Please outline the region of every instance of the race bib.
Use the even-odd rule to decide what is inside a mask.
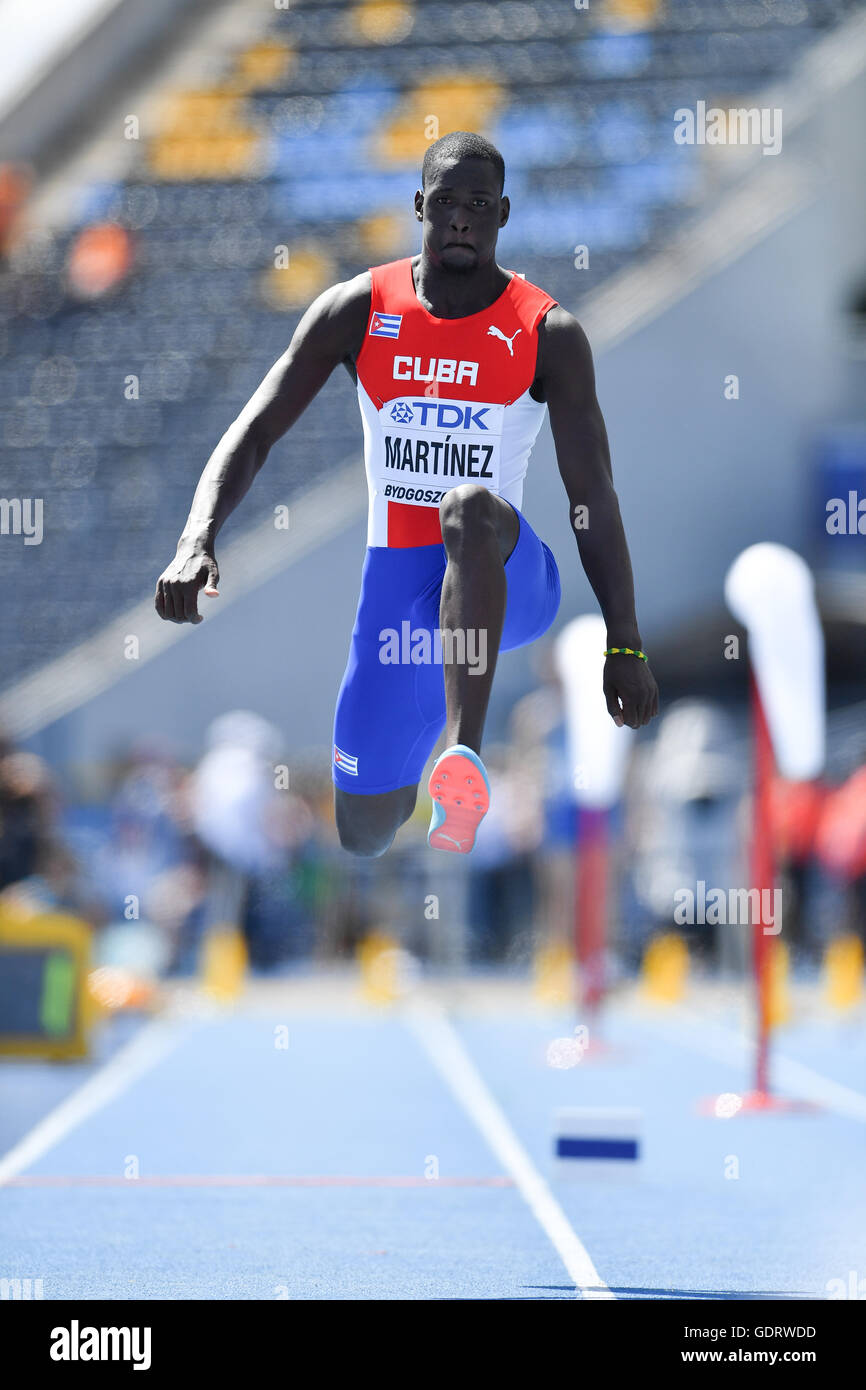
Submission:
[[[505,407],[501,404],[448,400],[436,398],[408,396],[390,400],[379,410],[381,451],[376,461],[374,481],[377,490],[390,499],[407,501],[426,506],[438,506],[444,493],[463,483],[475,483],[498,493],[500,482],[501,442]]]

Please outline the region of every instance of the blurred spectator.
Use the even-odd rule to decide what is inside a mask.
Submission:
[[[32,185],[32,175],[27,166],[6,162],[0,165],[0,260],[4,259],[13,247],[16,237],[20,215]]]
[[[215,720],[208,731],[209,747],[190,781],[191,818],[196,834],[209,853],[207,926],[226,924],[243,926],[251,963],[260,969],[274,966],[287,954],[290,931],[300,925],[303,914],[287,877],[291,855],[312,834],[313,822],[308,806],[288,788],[288,767],[276,763],[280,732],[261,717],[249,711],[233,711]]]
[[[845,783],[827,796],[817,829],[816,846],[819,859],[826,872],[842,889],[845,900],[843,928],[857,933],[866,945],[866,764],[856,770]]]
[[[88,861],[107,926],[100,943],[100,957],[114,964],[137,965],[146,973],[164,970],[176,955],[180,938],[197,937],[205,888],[204,855],[194,835],[184,803],[185,770],[163,751],[136,745],[115,770],[115,785],[106,817],[96,816],[95,839],[92,826]]]
[[[537,910],[536,933],[547,941],[571,942],[574,929],[575,845],[576,841],[577,809],[567,750],[562,693],[552,657],[553,645],[546,642],[533,655],[542,682],[538,688],[520,700],[514,708],[510,728],[515,754],[527,768],[534,769],[540,803],[539,812],[543,825],[540,843],[533,857]]]
[[[35,875],[43,864],[53,825],[54,817],[50,776],[43,762],[32,754],[8,751],[0,759],[0,889]]]
[[[721,707],[704,700],[680,700],[662,716],[655,741],[638,750],[628,814],[628,836],[632,851],[632,878],[636,897],[657,929],[673,929],[676,895],[686,889],[694,893],[700,880],[709,888],[728,889],[746,881],[735,814],[747,771],[733,751],[732,723]],[[744,937],[736,927],[694,923],[681,927],[701,956],[712,954],[732,969],[739,965]]]
[[[69,250],[67,261],[67,277],[71,293],[81,300],[96,300],[113,290],[125,279],[132,265],[132,243],[128,232],[121,226],[111,223],[104,223],[86,228],[79,233]]]
[[[809,926],[818,917],[815,910],[817,893],[815,850],[816,836],[828,791],[821,782],[790,782],[777,777],[773,785],[771,798],[775,852],[784,906],[784,933],[787,944],[801,954],[808,951],[815,955],[819,945],[819,933]]]
[[[42,759],[31,753],[14,750],[6,739],[0,736],[0,898],[29,913],[59,909],[90,919],[93,904],[86,893],[78,862],[65,843],[58,824],[59,805],[50,771]]]
[[[519,955],[529,956],[535,904],[532,856],[542,838],[541,787],[533,769],[506,748],[489,744],[485,749],[485,763],[491,782],[491,803],[470,858],[467,913],[472,958],[482,962],[501,962]]]

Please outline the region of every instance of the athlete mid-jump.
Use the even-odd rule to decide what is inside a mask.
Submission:
[[[480,748],[497,654],[529,643],[550,628],[559,607],[560,585],[555,559],[519,510],[529,454],[548,407],[560,471],[574,518],[579,507],[585,523],[575,530],[580,558],[606,620],[608,650],[603,679],[608,711],[617,724],[638,728],[657,714],[658,692],[642,651],[635,613],[632,570],[612,477],[605,427],[596,397],[591,351],[578,322],[541,289],[495,263],[498,233],[509,217],[502,156],[490,143],[473,133],[455,132],[429,146],[414,209],[423,227],[422,254],[371,269],[322,293],[304,315],[287,349],[220,441],[201,476],[175,558],[158,580],[155,603],[161,618],[198,623],[197,593],[217,594],[216,533],[248,490],[274,443],[292,426],[340,362],[356,383],[362,418],[369,493],[368,537],[358,610],[336,712],[333,758],[337,826],[343,848],[360,855],[381,855],[414,809],[420,776],[444,725],[447,744],[428,781],[434,809],[428,841],[435,848],[468,853],[490,798]]]

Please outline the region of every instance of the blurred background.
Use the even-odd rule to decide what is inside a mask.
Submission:
[[[818,983],[832,943],[844,938],[854,970],[848,1003],[860,999],[866,912],[866,517],[856,526],[866,487],[866,13],[854,0],[608,0],[441,4],[420,0],[175,0],[0,3],[0,578],[0,904],[10,921],[73,916],[92,932],[90,993],[102,1009],[149,1007],[165,981],[233,969],[231,953],[202,961],[216,928],[235,926],[249,967],[262,975],[365,960],[377,942],[399,975],[505,971],[567,998],[578,818],[551,635],[500,660],[486,735],[494,806],[466,863],[426,850],[426,799],[382,861],[354,861],[338,848],[331,807],[330,728],[354,613],[365,541],[366,492],[355,391],[339,372],[282,442],[217,543],[223,594],[199,629],[160,624],[151,606],[155,580],[172,555],[208,453],[288,342],[304,308],[328,284],[420,248],[411,205],[426,144],[453,129],[479,130],[503,151],[512,210],[498,260],[543,286],[583,322],[592,344],[635,572],[640,626],[662,693],[662,717],[635,739],[622,798],[613,811],[608,983],[634,979],[658,934],[670,937],[679,885],[746,883],[751,766],[745,638],[723,602],[724,573],[743,547],[768,539],[795,548],[812,567],[827,648],[828,757],[821,780],[773,787],[773,837],[785,893],[788,964],[802,982]],[[559,626],[596,606],[582,574],[546,425],[530,463],[524,510],[555,553],[564,579]],[[782,110],[782,151],[752,145],[676,143],[673,113],[698,104]],[[743,980],[750,966],[747,933],[701,925],[676,929],[698,974]],[[847,525],[827,528],[831,499],[844,499]]]

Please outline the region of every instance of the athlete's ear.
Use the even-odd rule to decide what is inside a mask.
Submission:
[[[423,221],[423,205],[424,195],[423,190],[420,189],[416,191],[414,198],[414,204],[416,216],[419,221]]]
[[[501,197],[500,228],[505,226],[508,220],[510,212],[510,199],[506,196]]]

